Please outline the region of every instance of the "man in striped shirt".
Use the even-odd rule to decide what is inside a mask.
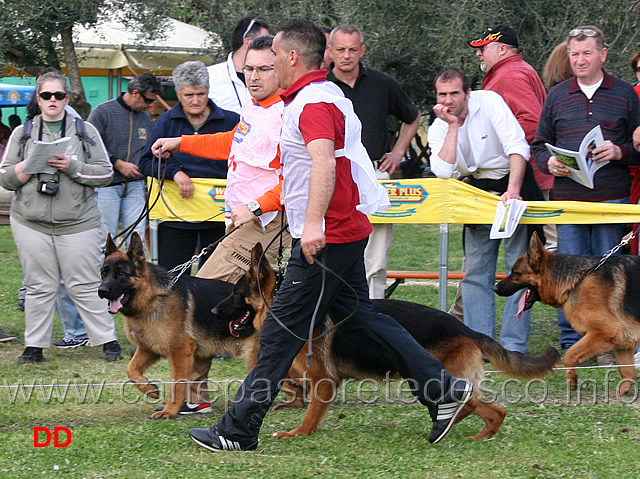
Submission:
[[[632,133],[640,123],[640,103],[632,86],[602,70],[607,56],[603,33],[599,28],[592,26],[581,26],[571,30],[567,39],[570,62],[574,76],[554,87],[546,99],[533,144],[534,158],[541,171],[556,176],[552,192],[554,199],[595,202],[628,203],[631,180],[628,165],[639,163],[640,155],[632,146]],[[624,232],[624,225],[618,224],[586,225],[558,225],[558,253],[578,255],[602,255],[620,242]],[[555,157],[548,152],[545,143],[576,151],[585,135],[597,125],[601,127],[605,142],[592,150],[592,160],[596,162],[610,162],[597,171],[594,177],[594,189],[588,188],[569,178],[569,170]],[[561,332],[561,345],[565,350],[581,338],[572,328],[559,309],[558,322]],[[597,205],[592,209],[597,213]]]

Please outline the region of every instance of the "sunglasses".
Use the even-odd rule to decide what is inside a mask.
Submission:
[[[149,105],[156,101],[158,99],[156,98],[149,98],[145,96],[142,92],[138,91],[139,94],[142,98],[145,103]]]
[[[50,100],[53,96],[57,100],[61,100],[65,99],[67,95],[66,92],[59,91],[53,92],[52,92],[45,91],[38,94],[41,98],[45,100]]]
[[[482,53],[484,53],[485,49],[491,45],[495,44],[500,45],[500,42],[493,42],[489,43],[480,47],[478,47],[478,50]]]
[[[588,37],[593,37],[599,34],[598,33],[597,31],[591,28],[575,28],[570,31],[569,34],[570,37],[575,37],[580,35],[584,35]]]

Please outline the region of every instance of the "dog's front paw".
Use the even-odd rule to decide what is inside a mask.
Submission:
[[[142,384],[138,384],[137,386],[140,391],[146,396],[148,396],[151,398],[155,399],[159,398],[159,390],[158,386],[154,383],[146,383]]]
[[[173,413],[164,409],[161,411],[156,412],[150,416],[150,419],[171,419],[176,417],[177,413]]]

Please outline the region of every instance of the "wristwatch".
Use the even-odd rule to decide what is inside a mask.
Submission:
[[[247,204],[248,209],[257,216],[260,216],[262,213],[260,205],[256,200],[253,200]]]

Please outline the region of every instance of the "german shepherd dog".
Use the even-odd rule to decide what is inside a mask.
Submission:
[[[484,375],[484,364],[483,355],[508,375],[524,378],[534,378],[549,374],[561,357],[552,346],[542,355],[528,356],[506,350],[488,336],[475,332],[448,314],[423,305],[403,301],[387,300],[373,300],[375,310],[389,315],[405,327],[430,354],[442,361],[446,369],[454,376],[473,382],[475,399],[468,403],[474,406],[461,414],[478,414],[485,422],[485,426],[473,439],[489,438],[497,432],[505,417],[506,410],[481,398],[479,385]],[[306,378],[310,380],[311,402],[301,426],[291,431],[275,432],[274,437],[290,437],[310,434],[316,431],[326,412],[335,391],[342,379],[351,378],[361,379],[370,378],[382,380],[387,372],[396,373],[387,364],[383,364],[375,351],[368,351],[355,347],[350,339],[341,335],[340,327],[314,342],[310,369],[306,365],[306,346],[301,349],[289,372],[289,378]],[[252,267],[236,284],[232,295],[214,310],[221,317],[234,319],[239,330],[260,330],[275,292],[275,273],[266,260],[262,256],[262,246],[258,243],[252,252]],[[244,341],[254,341],[254,348],[258,349],[259,335],[254,334]],[[316,334],[333,325],[329,317],[325,325],[316,330]],[[298,393],[295,403],[301,406],[305,398]],[[283,387],[287,393],[295,393],[295,387]],[[249,370],[256,364],[249,360],[245,362]],[[258,358],[255,350],[250,358]]]
[[[601,258],[594,256],[577,256],[548,253],[544,248],[535,232],[531,237],[528,252],[514,263],[511,274],[495,285],[496,294],[507,297],[526,287],[527,289],[520,302],[519,311],[529,309],[537,301],[562,309],[573,329],[584,337],[567,350],[563,361],[565,367],[571,368],[588,359],[607,350],[614,349],[618,364],[632,364],[619,369],[622,379],[617,390],[609,394],[622,395],[628,393],[636,379],[636,371],[633,365],[636,347],[640,344],[640,258],[636,256],[610,256],[600,267],[596,268]],[[566,375],[572,389],[577,389],[577,375],[575,369],[567,369]]]
[[[227,282],[184,275],[171,287],[171,278],[165,270],[146,261],[141,240],[138,234],[133,233],[127,254],[119,251],[109,235],[106,244],[106,257],[101,272],[102,280],[98,291],[99,297],[109,299],[109,311],[113,314],[120,312],[124,315],[124,329],[129,339],[137,349],[127,368],[128,378],[135,383],[141,392],[155,398],[159,395],[157,386],[147,381],[144,372],[162,357],[168,357],[173,382],[189,380],[194,361],[209,361],[216,354],[223,352],[236,356],[243,354],[242,331],[235,331],[233,322],[217,320],[210,312],[213,307],[232,293],[233,285]],[[175,417],[185,399],[187,384],[179,382],[169,388],[169,400],[164,409],[153,414],[152,419]]]

